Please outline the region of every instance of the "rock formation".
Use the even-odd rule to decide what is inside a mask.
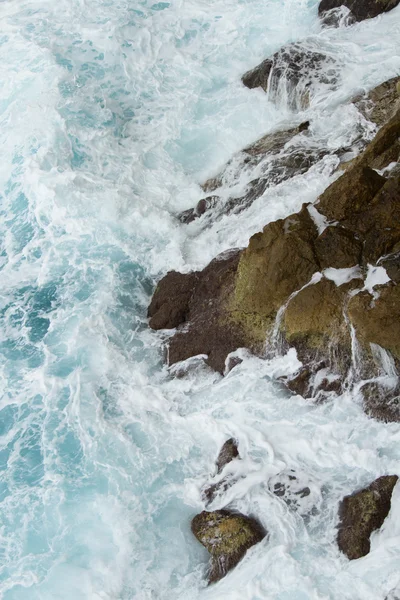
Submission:
[[[259,542],[265,537],[266,533],[256,520],[246,516],[226,510],[209,512],[204,511],[192,519],[192,532],[198,540],[211,554],[211,562],[208,577],[209,583],[214,583],[220,579],[242,559],[248,549]]]
[[[337,540],[340,550],[350,559],[357,559],[369,553],[370,549],[370,536],[373,531],[381,527],[390,510],[393,489],[397,482],[398,476],[382,476],[376,480],[368,487],[344,498],[339,509],[340,522]]]

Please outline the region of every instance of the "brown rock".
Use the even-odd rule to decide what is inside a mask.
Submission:
[[[277,311],[293,292],[303,287],[320,268],[314,253],[313,242],[317,236],[317,231],[305,205],[300,212],[266,226],[263,231],[251,237],[248,248],[242,254],[238,268],[234,293],[230,307],[232,320],[241,326],[247,332],[248,340],[256,343],[264,341],[266,331]]]
[[[386,269],[386,271],[391,280],[396,283],[400,283],[400,250],[390,255],[379,261],[379,265]]]
[[[398,479],[396,475],[391,476],[383,476],[374,481],[370,486],[343,499],[339,510],[340,522],[338,535],[337,539],[340,550],[350,559],[355,559],[364,556],[370,552],[370,536],[373,531],[381,527],[390,510],[392,493]]]
[[[236,441],[232,438],[229,438],[224,444],[221,449],[216,462],[217,470],[217,474],[220,474],[224,467],[229,463],[236,458],[240,458]],[[212,502],[217,494],[217,493],[226,491],[234,482],[231,478],[224,478],[223,480],[208,486],[204,489],[203,494],[208,502]]]
[[[400,242],[400,175],[388,180],[365,209],[359,211],[355,210],[343,223],[344,226],[353,231],[364,241],[363,258],[363,263],[374,263],[382,256],[390,253],[395,245]]]
[[[209,583],[213,583],[224,577],[230,569],[236,566],[246,553],[248,549],[262,540],[267,534],[256,520],[238,513],[225,510],[209,512],[204,511],[193,518],[191,527],[193,533],[198,540],[211,554],[211,563],[208,577]]]
[[[357,240],[352,232],[338,226],[328,226],[315,242],[315,247],[317,256],[322,269],[330,267],[337,268],[348,268],[360,263],[362,246],[361,242]]]
[[[341,221],[364,208],[368,205],[385,183],[386,179],[368,167],[360,166],[355,166],[350,168],[340,177],[330,185],[320,197],[317,206],[317,210],[332,220],[337,221]]]
[[[171,270],[158,284],[150,304],[148,311],[149,323],[150,327],[157,330],[174,328],[185,322],[189,309],[189,305],[195,288],[198,281],[198,273],[182,274]]]
[[[379,85],[372,90],[365,96],[354,99],[353,102],[361,113],[369,120],[376,124],[380,127],[386,123],[389,119],[393,117],[398,107],[400,99],[398,88],[400,81],[400,77],[395,77]]]
[[[375,381],[364,384],[361,389],[364,400],[364,409],[366,413],[372,417],[384,422],[400,422],[400,385],[399,381],[395,387],[389,387]]]

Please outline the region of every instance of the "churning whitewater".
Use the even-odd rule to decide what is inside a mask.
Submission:
[[[345,29],[321,29],[316,0],[117,0],[3,0],[0,5],[1,237],[0,587],[2,600],[382,600],[400,583],[400,487],[394,489],[391,512],[382,529],[372,537],[370,554],[350,563],[335,544],[338,502],[345,496],[385,473],[399,473],[400,431],[398,424],[383,424],[365,416],[356,393],[320,405],[286,393],[273,379],[297,369],[296,351],[265,361],[243,353],[243,362],[223,378],[202,365],[193,368],[185,378],[174,377],[164,364],[159,342],[166,337],[148,329],[146,311],[156,280],[170,269],[188,270],[202,268],[223,249],[246,246],[249,237],[267,223],[298,210],[305,201],[314,201],[332,179],[337,157],[328,155],[304,174],[272,188],[240,214],[225,215],[205,228],[201,219],[185,227],[176,216],[203,197],[199,183],[217,174],[236,151],[284,123],[293,127],[313,114],[314,139],[333,149],[351,145],[357,136],[372,137],[372,128],[346,100],[400,73],[400,8]],[[212,508],[230,505],[257,518],[269,532],[220,583],[206,587],[207,554],[190,532],[190,519],[205,507],[201,494],[222,443],[231,436],[237,439],[242,460],[231,464],[238,480]],[[239,76],[286,43],[305,40],[336,59],[340,75],[338,87],[316,86],[308,108],[299,115],[284,99],[274,105],[262,91],[244,88]],[[294,469],[311,491],[314,514],[309,519],[289,510],[280,498],[268,492],[268,481],[285,468]]]

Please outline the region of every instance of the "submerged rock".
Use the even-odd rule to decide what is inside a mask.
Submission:
[[[393,489],[398,480],[397,475],[380,477],[368,487],[344,498],[340,506],[339,512],[340,522],[337,540],[340,550],[350,559],[357,559],[369,553],[370,549],[370,536],[373,531],[381,527],[390,510]]]
[[[236,458],[240,458],[236,441],[232,437],[224,443],[216,460],[217,474],[220,474],[226,465],[233,461]],[[217,495],[217,494],[225,492],[234,482],[233,478],[225,477],[225,478],[213,484],[206,486],[203,491],[203,495],[207,502],[208,503],[212,502]]]
[[[319,501],[319,495],[314,484],[305,476],[297,473],[293,468],[280,473],[269,480],[268,485],[270,491],[285,502],[290,510],[298,512],[300,515],[305,516],[312,514],[314,512]]]
[[[241,514],[225,510],[209,512],[204,511],[192,519],[191,529],[198,541],[211,553],[211,562],[208,577],[209,583],[216,582],[227,574],[243,557],[248,549],[259,542],[265,537],[266,533],[259,523],[254,519]]]
[[[318,11],[320,16],[324,17],[326,12],[339,7],[343,5],[349,9],[355,21],[360,21],[378,16],[378,15],[391,10],[398,5],[400,0],[322,0],[319,5]]]

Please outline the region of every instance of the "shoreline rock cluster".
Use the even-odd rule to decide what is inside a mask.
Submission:
[[[231,250],[217,257],[204,270],[185,274],[170,271],[158,284],[149,307],[149,325],[154,329],[176,329],[168,341],[167,361],[171,365],[197,355],[203,355],[208,365],[222,374],[234,367],[229,354],[244,346],[260,357],[295,348],[303,367],[284,383],[292,392],[321,401],[349,389],[362,390],[366,414],[385,422],[400,422],[400,76],[378,86],[368,94],[352,100],[363,116],[379,129],[368,145],[362,136],[355,145],[358,155],[346,162],[350,148],[336,149],[341,173],[313,204],[304,204],[299,212],[269,224],[250,238],[247,248]],[[295,127],[269,134],[243,150],[226,167],[224,171],[204,184],[205,198],[179,216],[182,223],[189,223],[197,218],[216,219],[223,214],[244,210],[269,187],[304,172],[332,150],[310,147],[309,121]],[[293,43],[283,48],[243,76],[242,81],[249,88],[260,87],[278,102],[284,90],[294,109],[306,106],[315,80],[334,89],[339,83],[338,69],[330,57],[302,44]],[[249,548],[269,535],[256,519],[236,512],[228,506],[221,510],[205,510],[192,520],[192,532],[211,554],[209,583],[217,581],[239,562]],[[392,493],[398,477],[383,475],[364,489],[344,498],[338,512],[338,547],[351,560],[369,553],[371,532],[380,528],[389,512]],[[395,7],[400,0],[321,0],[319,14],[325,26],[348,24],[374,17]],[[206,507],[217,497],[221,497],[234,482],[229,476],[221,477],[227,464],[240,458],[236,442],[231,439],[225,443],[217,460],[217,481],[206,487],[203,494]],[[301,485],[294,470],[279,475],[270,490],[293,508],[299,507],[299,499],[310,496],[310,487]],[[246,194],[222,202],[219,193],[235,170],[250,174]]]

